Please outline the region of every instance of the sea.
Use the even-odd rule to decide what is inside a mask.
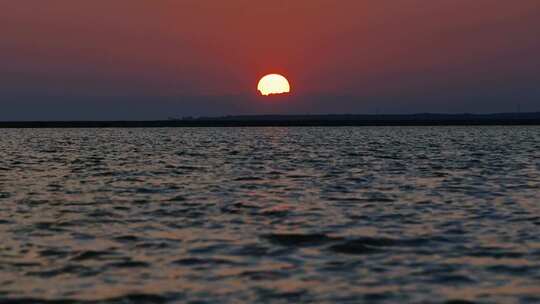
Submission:
[[[0,129],[0,303],[423,303],[459,304],[474,303],[540,303],[540,126],[489,126],[425,127],[327,127],[76,129]]]

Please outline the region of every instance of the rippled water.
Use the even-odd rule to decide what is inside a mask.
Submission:
[[[151,303],[180,302],[203,303],[323,303],[532,303],[540,303],[540,127],[363,127],[355,128],[260,128],[0,130],[0,303],[99,301],[114,303]]]

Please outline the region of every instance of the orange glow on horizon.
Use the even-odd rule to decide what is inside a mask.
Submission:
[[[288,80],[284,76],[277,74],[269,74],[260,79],[257,88],[260,93],[264,96],[268,96],[272,94],[280,94],[289,93],[291,89]]]

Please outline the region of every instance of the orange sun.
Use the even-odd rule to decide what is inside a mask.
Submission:
[[[272,94],[278,94],[289,93],[291,89],[290,90],[290,85],[288,81],[284,76],[277,74],[269,74],[260,79],[257,88],[260,93],[265,96],[268,96]]]

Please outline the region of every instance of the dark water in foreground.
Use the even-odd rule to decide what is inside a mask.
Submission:
[[[540,303],[540,127],[363,127],[357,128],[277,128],[0,130],[0,303],[34,303],[38,300],[65,303],[59,300],[102,301],[106,303],[151,303],[180,302],[203,303],[465,303],[457,300],[485,303]]]

